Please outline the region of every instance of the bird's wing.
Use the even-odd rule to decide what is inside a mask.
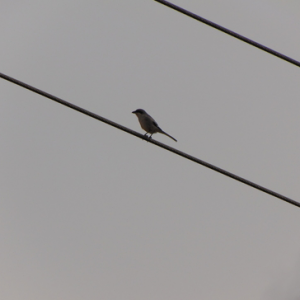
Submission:
[[[153,120],[152,124],[156,127],[161,131],[162,131],[162,130],[154,120]]]

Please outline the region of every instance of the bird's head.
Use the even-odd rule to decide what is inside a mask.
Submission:
[[[137,115],[140,114],[141,115],[146,114],[145,110],[142,109],[138,109],[132,112],[133,113]]]

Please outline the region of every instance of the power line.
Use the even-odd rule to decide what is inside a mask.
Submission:
[[[205,24],[232,36],[251,45],[271,54],[280,58],[299,67],[300,67],[300,62],[296,60],[278,52],[274,50],[256,42],[239,34],[232,31],[226,28],[208,20],[191,12],[184,9],[167,1],[161,0],[153,0],[160,3],[175,10],[184,14]]]
[[[121,125],[100,116],[73,104],[59,98],[43,91],[20,81],[6,75],[0,72],[0,77],[15,84],[41,95],[54,101],[73,109],[91,117],[105,123],[149,142],[167,150],[185,158],[204,166],[224,175],[236,180],[261,191],[294,205],[300,207],[300,203],[294,200],[250,181],[213,165],[190,155],[171,147],[152,139],[150,139],[143,135],[139,133]]]

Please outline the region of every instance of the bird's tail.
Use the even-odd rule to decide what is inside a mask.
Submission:
[[[176,142],[177,142],[177,140],[165,132],[161,130],[161,133],[164,134],[172,139]]]

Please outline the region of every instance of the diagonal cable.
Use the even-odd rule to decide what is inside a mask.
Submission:
[[[87,110],[59,98],[27,84],[6,75],[0,72],[0,77],[6,80],[50,99],[61,104],[80,112],[93,118],[126,132],[149,142],[167,150],[201,165],[211,169],[226,176],[236,180],[270,195],[276,197],[293,205],[300,207],[300,203],[292,199],[259,185],[241,177],[213,165],[176,149],[164,144],[149,138],[139,133],[121,125],[100,116]]]
[[[261,44],[228,29],[215,23],[208,20],[191,12],[180,7],[167,1],[161,0],[153,0],[157,2],[158,2],[179,12],[184,14],[205,24],[232,36],[240,40],[271,54],[280,58],[299,67],[300,67],[300,62],[296,60],[278,52]]]

